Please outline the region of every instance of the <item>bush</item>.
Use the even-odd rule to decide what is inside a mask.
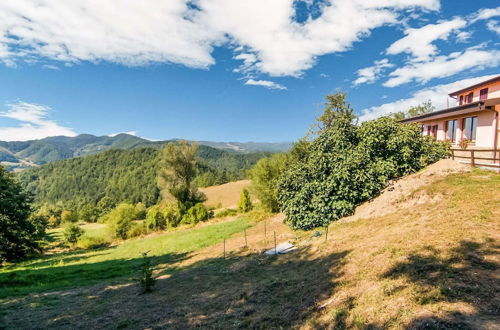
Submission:
[[[147,231],[144,223],[142,222],[140,223],[133,223],[131,227],[128,231],[126,236],[129,238],[138,237],[143,235],[147,233]]]
[[[77,246],[78,247],[82,249],[94,249],[107,246],[110,242],[108,241],[103,237],[98,236],[98,237],[93,236],[89,236],[85,234],[78,239]]]
[[[75,223],[79,220],[78,219],[77,213],[69,210],[63,210],[61,214],[61,221],[63,224],[68,223]]]
[[[135,220],[144,220],[146,217],[147,212],[146,211],[146,206],[142,203],[140,202],[135,205],[135,211],[136,215],[135,216]]]
[[[279,180],[278,198],[282,209],[286,214],[288,224],[297,229],[310,229],[328,224],[352,213],[357,205],[371,198],[381,191],[390,180],[418,170],[429,164],[450,155],[446,144],[434,141],[430,138],[421,135],[419,127],[415,124],[409,125],[399,124],[396,120],[386,117],[364,123],[359,126],[353,123],[352,113],[335,113],[335,119],[322,129],[311,143],[304,159],[289,166]]]
[[[215,214],[216,219],[217,218],[220,218],[237,215],[238,213],[239,212],[235,209],[225,209]]]
[[[250,195],[247,189],[243,189],[241,193],[240,199],[238,205],[238,211],[244,213],[245,213],[251,210],[253,207],[250,197]]]
[[[153,276],[153,269],[152,267],[150,258],[147,256],[148,252],[144,252],[146,253],[142,253],[143,259],[142,263],[141,264],[141,274],[139,279],[139,283],[142,289],[142,293],[147,293],[152,291],[152,287],[153,287],[155,283],[155,279]]]
[[[167,224],[162,211],[158,205],[155,205],[148,210],[146,217],[145,223],[146,229],[147,231],[151,231],[162,230],[166,228]]]
[[[75,245],[80,237],[84,234],[84,230],[82,229],[75,223],[69,222],[66,226],[63,234],[66,242],[72,245]]]
[[[192,207],[191,207],[183,217],[181,223],[184,224],[195,224],[201,221],[205,221],[212,217],[213,215],[211,211],[209,211],[205,205],[201,203],[199,203]]]
[[[113,236],[123,239],[127,239],[127,232],[131,229],[132,223],[136,216],[136,210],[134,206],[126,203],[121,203],[107,214],[101,218],[101,221],[108,223],[112,232]]]

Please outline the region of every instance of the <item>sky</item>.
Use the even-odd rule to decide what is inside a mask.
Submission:
[[[27,140],[59,135],[74,136],[78,134],[110,135],[125,132],[153,140],[179,138],[192,140],[277,142],[297,140],[303,136],[321,113],[326,95],[344,91],[361,121],[371,120],[431,100],[437,110],[456,104],[446,94],[500,74],[500,8],[495,0],[460,1],[412,0],[133,0],[17,0],[0,2],[0,140],[9,141]]]

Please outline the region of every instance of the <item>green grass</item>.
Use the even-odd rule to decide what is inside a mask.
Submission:
[[[126,280],[132,280],[138,275],[138,268],[141,262],[141,253],[148,251],[154,265],[163,264],[163,266],[185,259],[189,252],[217,243],[230,236],[251,226],[247,218],[240,218],[234,221],[204,226],[204,227],[176,231],[159,236],[126,241],[121,245],[94,250],[81,250],[63,253],[42,257],[5,267],[0,270],[0,298],[50,290],[57,290],[69,287],[73,288],[97,283],[106,280],[110,280],[110,284]],[[50,233],[50,238],[56,242],[61,239],[61,230],[55,230]],[[99,235],[100,229],[88,234]],[[176,269],[167,269],[169,273]]]

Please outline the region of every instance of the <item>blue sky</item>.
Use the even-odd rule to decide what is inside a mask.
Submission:
[[[292,141],[302,137],[321,111],[325,94],[345,90],[357,114],[365,121],[431,99],[438,109],[448,105],[447,93],[500,73],[500,8],[497,1],[379,0],[326,1],[260,0],[172,0],[140,2],[100,1],[59,2],[44,0],[21,0],[0,4],[0,140],[25,140],[54,135],[73,135],[83,133],[99,135],[127,132],[155,140],[174,138],[220,141]]]

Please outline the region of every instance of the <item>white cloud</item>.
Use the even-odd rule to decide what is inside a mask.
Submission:
[[[500,63],[500,51],[493,49],[482,49],[479,47],[471,47],[462,52],[457,52],[446,55],[434,57],[432,60],[424,62],[410,63],[403,67],[396,69],[388,75],[392,77],[383,84],[387,87],[393,87],[413,81],[423,83],[435,78],[442,78],[451,76],[460,72],[473,69],[477,70],[489,67],[497,67]]]
[[[389,114],[407,110],[412,106],[418,105],[427,100],[431,100],[432,104],[436,107],[436,110],[440,110],[448,107],[448,101],[450,106],[455,105],[455,101],[449,98],[448,94],[455,91],[494,77],[497,75],[489,75],[487,76],[483,76],[460,80],[452,83],[439,85],[417,91],[411,97],[380,105],[371,107],[361,111],[360,121],[365,121],[370,120]]]
[[[500,26],[498,21],[496,20],[492,20],[487,23],[487,27],[490,31],[495,32],[495,33],[500,35]]]
[[[48,115],[51,109],[50,107],[42,105],[29,103],[20,101],[12,104],[7,104],[7,111],[3,112],[0,112],[0,117],[10,118],[20,122],[19,126],[13,127],[0,127],[0,141],[24,141],[28,140],[39,139],[50,136],[58,136],[62,135],[67,136],[75,136],[76,134],[72,129],[58,125],[55,121],[48,119]]]
[[[230,44],[244,64],[239,70],[266,73],[272,76],[297,76],[314,65],[317,56],[348,50],[353,44],[369,34],[373,29],[388,24],[396,24],[401,13],[407,15],[415,9],[439,10],[439,0],[328,0],[322,5],[319,17],[307,19],[304,23],[296,23],[295,18],[294,0],[204,0],[108,1],[91,0],[69,1],[41,0],[0,1],[0,60],[6,61],[33,60],[41,57],[68,63],[108,61],[128,65],[171,62],[193,67],[206,68],[214,63],[211,53],[214,46]]]
[[[388,59],[383,59],[378,61],[375,61],[373,66],[368,67],[360,69],[357,72],[358,78],[353,81],[353,85],[357,86],[358,85],[368,83],[372,83],[376,81],[379,77],[382,72],[385,68],[393,67],[393,64],[389,63]]]
[[[387,54],[394,55],[402,53],[410,53],[415,61],[422,61],[427,60],[438,52],[436,45],[432,44],[435,40],[447,40],[450,35],[451,34],[466,26],[467,22],[463,19],[458,17],[451,20],[440,22],[436,24],[429,24],[419,28],[408,28],[405,32],[406,36],[393,43],[387,50]]]
[[[500,16],[500,5],[499,7],[493,8],[484,8],[479,10],[471,16],[470,20],[473,23],[479,20],[485,20],[493,17]]]
[[[276,83],[272,81],[264,80],[258,80],[250,79],[245,82],[245,85],[258,86],[267,87],[265,88],[274,89],[285,90],[288,89],[284,86],[280,84]]]

